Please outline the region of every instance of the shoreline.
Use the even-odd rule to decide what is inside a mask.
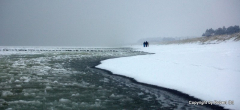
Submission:
[[[144,83],[138,81],[133,78],[127,76],[115,74],[112,72],[106,69],[104,69],[96,67],[96,66],[101,64],[101,61],[104,61],[102,60],[100,61],[99,61],[97,65],[90,67],[91,68],[96,69],[102,71],[103,71],[109,75],[120,77],[126,79],[127,79],[131,82],[135,84],[137,84],[145,86],[156,89],[165,91],[180,97],[190,101],[197,101],[195,102],[204,101],[202,100],[194,97],[189,95],[189,94],[184,93],[177,90],[167,88],[163,87],[162,87],[155,85]],[[204,106],[211,109],[224,110],[230,110],[223,107],[224,106],[214,105],[205,104],[203,105],[198,105],[200,106]],[[149,54],[153,54],[155,53],[151,53]],[[123,57],[118,57],[121,58]],[[109,58],[112,59],[114,58]],[[106,58],[105,60],[107,60]]]
[[[51,66],[51,71],[45,71],[46,75],[45,73],[39,76],[37,71],[32,74],[28,74],[27,71],[23,71],[24,77],[20,79],[21,74],[17,74],[11,71],[11,73],[20,76],[13,79],[16,81],[25,78],[25,81],[30,81],[31,83],[25,82],[20,84],[21,87],[13,91],[9,89],[9,93],[18,94],[17,97],[19,99],[3,98],[9,105],[9,107],[18,108],[19,100],[28,100],[39,101],[39,105],[35,106],[41,106],[47,102],[48,104],[54,102],[52,101],[57,100],[57,105],[65,101],[74,103],[79,104],[85,104],[88,106],[81,106],[81,108],[87,108],[95,105],[97,109],[98,108],[110,107],[135,109],[136,108],[144,108],[167,109],[194,109],[217,109],[210,107],[204,106],[200,106],[189,104],[187,99],[191,99],[191,96],[183,98],[177,91],[169,89],[170,90],[164,90],[168,88],[163,88],[153,85],[138,82],[134,79],[126,76],[117,75],[107,70],[97,68],[95,67],[101,63],[101,61],[109,59],[127,57],[128,55],[133,56],[143,55],[141,51],[140,54],[129,52],[128,51],[126,55],[118,54],[107,55],[105,52],[99,55],[91,52],[87,53],[89,54],[83,53],[76,54],[74,53],[69,53],[68,56],[64,56],[67,54],[59,53],[57,58],[55,54],[41,54],[44,56],[34,55],[15,55],[8,57],[10,62],[5,62],[10,64],[13,59],[10,58],[16,58],[18,62],[15,63],[20,65],[23,60],[27,66],[32,62],[27,62],[34,60],[34,62],[37,62],[46,60],[47,62],[42,62],[43,68],[48,67],[47,70]],[[37,88],[36,84],[38,84],[41,79],[33,80],[29,78],[45,77],[43,79],[47,81],[51,85],[43,84],[41,89],[35,89],[40,92],[38,92],[31,97],[26,97],[25,94],[32,94],[28,91],[22,91],[19,93],[15,91],[22,88],[28,90],[27,86],[33,86],[33,88]],[[65,105],[73,108],[80,107],[73,104],[65,103],[64,104]],[[39,63],[35,63],[25,69],[30,69]],[[58,106],[47,105],[43,105],[45,109],[45,107],[56,107]],[[44,96],[47,100],[43,99],[36,99],[40,96]],[[11,70],[18,71],[17,67],[12,67]],[[26,105],[26,108],[35,107],[31,105]],[[69,94],[64,96],[63,97],[62,93]],[[12,104],[12,100],[16,102],[15,104]],[[65,71],[57,68],[64,68]],[[86,57],[79,57],[83,55],[86,55]],[[11,82],[7,84],[16,84]],[[13,94],[12,98],[17,96]],[[41,70],[40,67],[36,70]],[[112,105],[113,102],[117,105]],[[22,58],[28,58],[26,59],[20,59]],[[34,83],[36,85],[30,85]],[[192,100],[195,100],[194,96]],[[219,109],[225,109],[220,107]],[[47,60],[49,58],[52,60]],[[3,107],[8,107],[8,106],[3,106]],[[119,101],[121,102],[119,105]]]

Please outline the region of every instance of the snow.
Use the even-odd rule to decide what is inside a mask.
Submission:
[[[133,46],[141,51],[149,52],[154,54],[136,56],[119,58],[105,60],[101,62],[102,63],[96,67],[106,69],[116,74],[127,76],[133,78],[139,82],[155,85],[168,88],[177,90],[183,92],[200,99],[204,101],[234,101],[234,105],[228,104],[229,103],[220,105],[226,108],[235,109],[240,109],[240,92],[237,90],[240,90],[240,67],[239,69],[240,61],[240,42],[229,41],[218,44],[209,44],[205,45],[193,44],[185,44],[177,45],[179,44],[163,45],[150,45],[150,47],[145,48],[141,46]]]

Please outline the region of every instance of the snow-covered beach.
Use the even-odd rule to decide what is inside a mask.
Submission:
[[[16,51],[16,49],[23,49],[19,47],[2,47],[0,54],[0,109],[35,109],[33,110],[54,109],[62,110],[71,109],[129,109],[155,109],[201,109],[205,110],[218,109],[224,109],[219,106],[201,106],[188,104],[188,100],[199,100],[185,94],[178,94],[178,91],[162,88],[161,88],[143,83],[137,83],[130,78],[114,75],[108,71],[94,68],[103,60],[112,58],[136,56],[137,55],[146,55],[146,52],[139,51],[129,48],[105,48],[91,49],[87,48],[79,49],[75,48],[71,50],[56,50],[53,48],[45,48],[30,47],[25,51]]]
[[[155,88],[147,85],[134,82],[130,79],[121,77],[114,75],[110,72],[94,68],[95,66],[100,64],[100,61],[111,58],[135,56],[138,55],[146,55],[146,52],[136,51],[129,48],[121,48],[101,49],[103,48],[94,49],[84,48],[86,49],[58,50],[57,51],[53,48],[37,49],[37,47],[32,47],[29,49],[22,51],[16,51],[16,48],[23,49],[19,47],[3,47],[0,52],[0,109],[7,110],[16,109],[23,110],[30,109],[37,110],[54,109],[63,110],[74,109],[72,110],[87,109],[144,109],[202,109],[206,110],[217,109],[222,109],[222,107],[216,106],[212,107],[206,106],[189,105],[188,102],[189,98],[174,94],[163,89]]]
[[[205,101],[216,103],[214,101],[223,102],[219,105],[229,109],[240,109],[240,99],[239,101],[240,93],[238,90],[240,90],[239,80],[240,78],[240,67],[239,69],[240,61],[240,42],[229,41],[216,44],[209,44],[201,45],[196,43],[192,44],[187,44],[157,45],[150,45],[150,47],[145,48],[141,45],[133,47],[137,49],[137,50],[152,53],[156,53],[154,54],[110,59],[101,62],[101,64],[96,67],[111,71],[112,73],[129,77],[134,78],[136,81],[149,84],[172,89],[185,93]]]

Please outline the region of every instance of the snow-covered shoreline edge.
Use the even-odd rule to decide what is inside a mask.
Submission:
[[[129,80],[133,83],[138,84],[149,87],[156,89],[159,89],[167,92],[174,95],[179,96],[182,98],[189,100],[199,101],[198,102],[203,101],[200,99],[190,95],[177,90],[172,89],[159,86],[146,83],[138,81],[136,79],[123,75],[115,74],[112,72],[106,69],[98,68],[97,65],[91,68],[97,69],[101,71],[103,71],[108,74],[111,75],[124,78],[125,79]],[[207,104],[201,105],[199,103],[199,106],[205,106],[212,109],[223,110],[227,109],[222,106],[216,105],[215,104],[211,105]],[[100,61],[98,65],[101,65],[101,63]],[[115,58],[110,58],[113,59]],[[108,60],[110,59],[105,59]]]
[[[129,70],[131,71],[129,72],[126,72],[129,68],[126,67],[131,65],[129,64],[133,64],[132,62],[137,65],[135,69],[144,68],[145,67],[138,64],[141,62],[138,62],[139,58],[136,58],[139,56],[135,56],[133,57],[123,58],[111,59],[103,61],[102,61],[100,65],[96,66],[98,68],[104,69],[110,71],[115,74],[121,75],[127,77],[133,78],[136,82],[144,83],[152,85],[154,85],[162,87],[167,87],[156,84],[158,82],[151,81],[147,81],[141,78],[148,77],[142,74],[136,74],[136,70],[135,71],[135,73],[129,73],[132,72],[134,72],[134,70]],[[198,50],[201,45],[203,50],[200,51],[204,51],[205,48],[210,47],[217,50],[219,45],[223,47],[229,45],[230,45],[231,48],[235,47],[236,48],[236,44],[239,45],[240,43],[238,42],[228,41],[230,42],[225,42],[218,44],[210,44],[204,45],[192,44],[181,44],[180,46],[190,45],[191,49],[193,45],[197,45],[198,49],[197,47]],[[232,100],[234,101],[234,105],[223,104],[223,105],[220,104],[219,106],[223,106],[225,108],[231,109],[235,109],[239,108],[238,104],[239,102],[240,101],[235,98],[237,97],[233,98],[234,96],[238,96],[239,94],[235,92],[233,97],[229,97],[228,100]],[[235,62],[234,64],[232,64],[226,68],[223,68],[227,71],[220,72],[221,74],[225,72],[226,73],[232,72],[233,74],[237,73],[238,69],[234,69],[230,67],[232,66],[236,67],[237,66]],[[207,97],[205,96],[201,96],[200,94],[200,97],[193,94],[191,94],[189,95],[203,100],[210,101],[215,101],[213,100],[220,101],[225,101],[226,99],[221,100],[221,97],[217,99],[211,98],[200,98],[203,97]],[[225,52],[227,53],[223,53],[226,57],[227,56],[232,52],[234,53],[235,51],[238,55],[238,53],[236,50],[228,51],[224,51],[227,49],[223,49],[223,50],[218,52],[222,53],[221,52]],[[155,53],[147,48],[143,48],[140,46],[138,46],[134,48],[137,48],[145,52],[148,52]],[[223,69],[217,67],[219,66],[208,69],[205,71],[211,70],[213,73],[219,70],[220,71]],[[172,48],[174,48],[174,46],[179,46],[179,45],[177,44],[173,44],[171,45],[158,45],[159,47],[164,46],[169,46]],[[170,87],[169,89],[171,89],[179,91],[184,93],[189,94],[188,92],[185,92],[180,89]],[[150,59],[152,56],[147,55],[143,58],[150,60],[153,62],[155,61]],[[236,83],[236,80],[239,76],[237,75],[231,77],[237,77],[232,81],[234,82],[230,83],[228,84],[232,84]],[[237,88],[233,88],[235,90],[232,90],[232,91],[236,90],[240,87],[237,84],[233,85],[229,85]],[[229,96],[229,94],[224,94],[231,92],[230,90],[222,93],[223,95]],[[226,65],[231,63],[233,62],[226,62],[224,59],[222,63],[228,63],[224,65]],[[223,91],[228,88],[230,87],[224,87],[227,85],[223,85],[223,89],[222,87]],[[191,67],[198,66],[200,66],[196,64],[192,64]],[[219,85],[226,82],[227,81],[222,81]],[[217,77],[219,76],[210,75],[211,77]],[[153,65],[160,64],[158,63],[153,63]],[[212,91],[214,95],[217,90],[216,91]],[[221,94],[221,91],[219,91],[218,95]],[[221,76],[219,77],[227,77],[225,76],[219,75]],[[154,47],[155,46],[150,45],[152,46],[148,48]],[[240,57],[235,55],[234,57]],[[124,64],[128,65],[126,66],[122,65]],[[206,69],[208,67],[206,67],[202,69]],[[235,45],[235,46],[231,46],[232,44]],[[157,69],[155,68],[149,68],[152,69]],[[222,80],[215,80],[217,81],[221,81]],[[138,68],[137,66],[142,66]],[[206,77],[207,78],[209,75],[207,75]],[[176,64],[178,63],[180,62],[176,62]],[[137,71],[138,73],[139,71],[139,70]],[[151,78],[154,79],[154,77]],[[197,86],[198,85],[194,86],[197,87]],[[160,60],[163,61],[165,60]],[[235,61],[236,62],[239,60]],[[212,79],[207,79],[210,80]]]

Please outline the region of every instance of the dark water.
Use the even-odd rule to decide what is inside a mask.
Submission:
[[[4,56],[0,57],[1,66],[0,67],[0,91],[1,95],[0,100],[0,109],[3,110],[7,109],[12,110],[102,110],[168,110],[177,109],[175,110],[197,109],[201,110],[206,109],[223,109],[218,106],[189,105],[188,100],[199,100],[185,94],[172,90],[168,89],[145,84],[138,83],[131,78],[115,75],[108,71],[94,68],[102,60],[110,58],[138,55],[142,55],[146,53],[132,51],[130,50],[120,50],[122,51],[110,52],[70,52],[48,53],[32,55],[18,55]]]

